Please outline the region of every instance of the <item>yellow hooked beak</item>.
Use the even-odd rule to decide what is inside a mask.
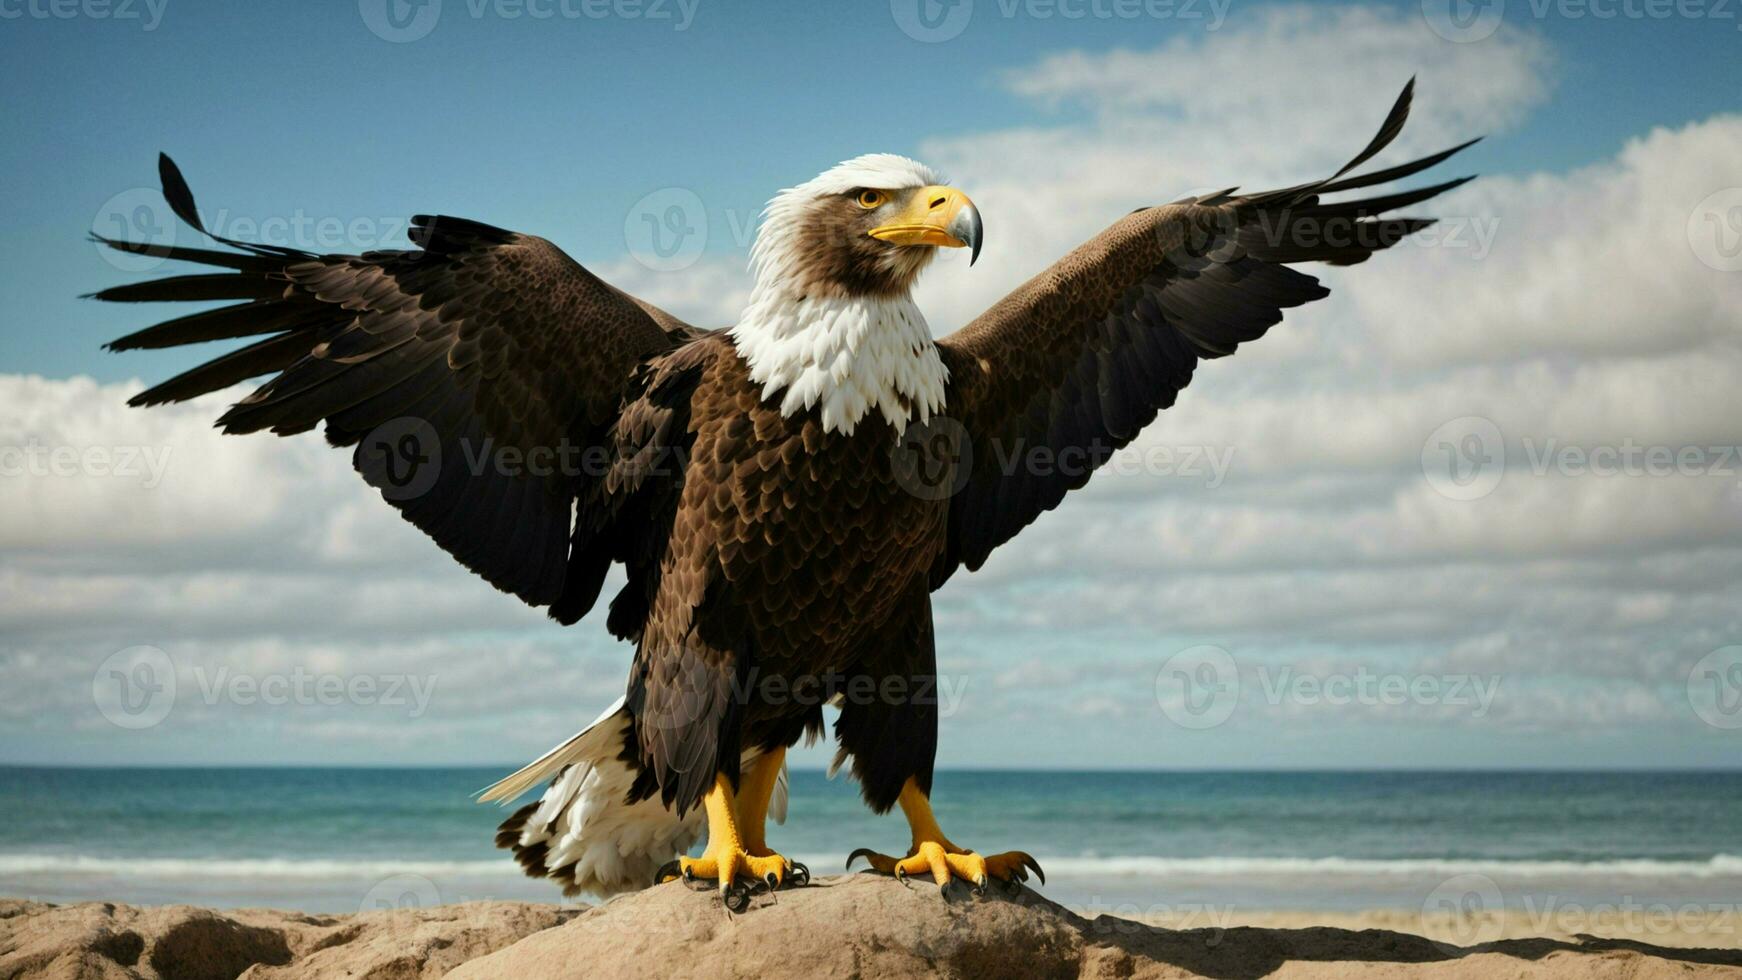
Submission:
[[[983,226],[978,210],[966,195],[952,187],[932,185],[912,191],[902,211],[894,216],[892,220],[869,231],[869,235],[878,239],[904,245],[927,245],[949,247],[967,247],[971,248],[970,265],[976,260],[981,248]]]

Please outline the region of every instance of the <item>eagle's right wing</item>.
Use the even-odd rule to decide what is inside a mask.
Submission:
[[[950,500],[946,548],[931,573],[939,585],[959,567],[977,569],[995,548],[1088,481],[1093,472],[1175,400],[1200,360],[1230,355],[1281,320],[1283,311],[1329,295],[1316,278],[1291,267],[1300,262],[1355,265],[1433,222],[1429,219],[1382,216],[1436,196],[1469,178],[1373,197],[1328,202],[1326,196],[1408,177],[1446,159],[1467,143],[1413,162],[1346,177],[1387,145],[1402,128],[1412,99],[1412,80],[1366,148],[1330,178],[1276,191],[1236,195],[1233,189],[1131,213],[1019,288],[937,346],[951,376],[948,414],[968,438],[967,474]]]
[[[110,349],[160,348],[235,338],[261,338],[140,393],[131,405],[178,402],[266,374],[277,375],[218,419],[225,432],[302,433],[324,422],[326,438],[335,446],[354,447],[353,464],[408,519],[471,570],[532,605],[553,605],[552,616],[571,622],[589,608],[612,556],[569,545],[575,502],[603,463],[596,457],[638,364],[678,345],[695,331],[681,321],[601,281],[546,240],[460,219],[418,215],[411,230],[417,249],[328,256],[210,236],[233,251],[100,240],[118,249],[225,269],[110,288],[94,296],[121,302],[231,300],[240,302],[171,320],[114,341]],[[174,164],[164,156],[159,165],[166,199],[178,217],[205,233],[190,192]]]

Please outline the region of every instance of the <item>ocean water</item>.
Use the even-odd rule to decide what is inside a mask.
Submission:
[[[1049,873],[1043,894],[1089,913],[1176,913],[1193,909],[1404,909],[1500,902],[1512,906],[1632,904],[1733,909],[1742,899],[1742,773],[1364,772],[1000,772],[940,772],[934,794],[939,821],[956,842],[988,852],[1014,848],[1033,852]],[[505,810],[473,803],[470,795],[504,773],[497,769],[0,769],[0,895],[55,901],[101,900],[339,911],[476,899],[559,900],[555,887],[523,876],[491,837]],[[820,874],[835,873],[855,846],[903,853],[908,839],[899,813],[875,817],[861,803],[851,780],[796,771],[787,825],[770,828],[770,844]]]

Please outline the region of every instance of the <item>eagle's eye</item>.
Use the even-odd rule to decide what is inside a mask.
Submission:
[[[887,199],[886,194],[877,190],[867,189],[859,192],[857,196],[857,202],[861,208],[869,210],[881,206]]]

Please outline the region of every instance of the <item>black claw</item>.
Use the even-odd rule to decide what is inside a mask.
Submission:
[[[677,860],[672,860],[659,868],[654,875],[653,884],[658,885],[664,883],[668,876],[680,877],[681,862]]]
[[[722,894],[723,903],[729,912],[740,913],[746,910],[749,906],[751,898],[748,888],[735,885],[725,890]]]
[[[986,878],[982,877],[973,883],[973,890],[978,895],[984,895],[986,888]]]
[[[1046,877],[1044,872],[1038,862],[1031,857],[1027,857],[1024,863],[1028,867],[1032,868],[1042,885],[1046,883]]]
[[[897,864],[894,869],[893,874],[896,879],[904,883],[907,877],[907,875],[904,869],[901,865]]]
[[[693,869],[684,866],[681,873],[682,879],[687,883],[692,883],[697,880]]]
[[[811,876],[808,867],[804,863],[793,861],[790,867],[788,880],[795,885],[804,886],[810,883]]]
[[[854,861],[862,856],[866,859],[868,864],[870,864],[870,858],[876,853],[869,848],[861,847],[853,851],[849,856],[846,862],[845,867],[850,870]]]
[[[765,874],[764,880],[770,891],[776,890],[780,883],[780,877],[774,872],[770,871]]]

